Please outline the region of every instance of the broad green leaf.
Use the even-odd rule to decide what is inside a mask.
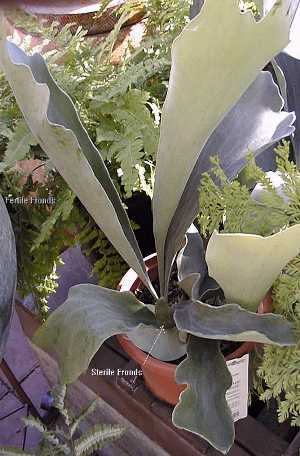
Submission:
[[[19,122],[9,141],[5,154],[4,158],[2,162],[0,162],[0,172],[15,166],[16,162],[24,159],[29,152],[32,145],[37,145],[37,141],[30,131],[25,122]]]
[[[198,273],[190,273],[190,274],[186,276],[181,280],[178,283],[179,288],[184,291],[184,292],[189,298],[194,299],[198,299],[199,295],[200,284],[202,281],[201,275]]]
[[[142,324],[155,326],[155,318],[152,312],[131,293],[115,291],[89,284],[75,286],[71,288],[67,300],[56,310],[50,316],[45,323],[37,332],[34,337],[34,343],[55,355],[58,361],[64,383],[71,383],[77,379],[81,373],[87,370],[91,360],[106,339],[114,335],[129,332]]]
[[[299,334],[296,334],[292,324],[288,322],[280,315],[268,314],[262,315],[248,311],[236,304],[226,304],[219,307],[212,306],[203,302],[190,300],[177,305],[175,310],[174,317],[178,329],[199,337],[217,340],[225,340],[242,342],[247,341],[253,341],[261,343],[288,346],[294,345]]]
[[[150,352],[152,357],[165,361],[172,361],[180,358],[186,354],[186,344],[182,342],[178,331],[176,328],[161,330],[163,329],[142,325],[127,334],[129,339],[142,350],[149,353]]]
[[[216,128],[256,78],[262,68],[288,43],[290,23],[289,10],[291,0],[284,0],[261,21],[256,23],[252,13],[241,14],[237,2],[230,0],[205,1],[199,15],[190,22],[173,44],[172,55],[172,66],[167,97],[163,107],[153,203],[154,219],[154,227],[158,256],[161,293],[164,294],[169,273],[169,259],[166,260],[166,240],[169,228],[191,174],[206,143]],[[171,255],[173,260],[177,245],[183,240],[174,235]],[[193,221],[188,217],[182,216],[188,225]],[[259,124],[259,120],[255,117],[255,125]],[[211,154],[216,154],[216,150],[210,150]],[[196,195],[197,187],[192,190]]]
[[[278,276],[286,264],[299,254],[300,250],[300,223],[277,233],[271,236],[265,237],[248,234],[221,234],[214,232],[208,244],[206,254],[206,259],[210,276],[215,279],[223,290],[227,301],[236,303],[249,310],[256,311],[259,304]]]
[[[199,296],[200,288],[202,284],[207,277],[207,267],[205,259],[205,253],[202,239],[197,229],[194,225],[191,225],[186,234],[185,245],[178,254],[176,260],[178,273],[179,287],[191,298],[197,299]]]
[[[17,265],[15,241],[10,219],[2,197],[0,194],[0,363],[5,352],[4,351],[8,336],[13,308],[17,277]]]
[[[42,57],[38,54],[29,57],[18,47],[6,40],[1,40],[0,63],[26,121],[29,127],[43,149],[47,154],[58,171],[76,194],[93,218],[125,260],[138,274],[155,296],[155,292],[147,275],[140,250],[119,196],[110,178],[108,171],[98,150],[93,144],[79,118],[73,103],[67,94],[60,89],[52,78]]]
[[[199,196],[197,191],[201,184],[202,174],[211,170],[211,157],[218,155],[221,166],[230,181],[242,170],[246,163],[246,157],[250,149],[254,156],[260,157],[264,150],[281,139],[292,134],[295,128],[291,126],[295,119],[293,113],[280,112],[285,104],[269,72],[261,72],[254,82],[234,107],[225,117],[207,142],[197,161],[176,211],[167,236],[165,258],[166,278],[174,255],[190,223],[196,216],[199,210]]]
[[[231,412],[225,397],[226,392],[230,387],[232,383],[232,378],[219,347],[219,342],[192,337],[191,338],[188,344],[188,357],[176,368],[176,379],[177,383],[188,384],[187,388],[181,393],[179,402],[173,412],[172,418],[173,424],[179,428],[185,429],[199,435],[220,451],[225,454],[229,451],[234,441],[234,426]]]
[[[178,278],[180,281],[187,277],[189,274],[199,273],[203,281],[207,273],[207,267],[205,259],[205,254],[203,242],[201,237],[197,229],[194,225],[191,225],[186,234],[186,240],[185,245],[178,254],[176,261],[177,265],[178,274]]]

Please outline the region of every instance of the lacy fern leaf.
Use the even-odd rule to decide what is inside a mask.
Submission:
[[[282,348],[271,346],[265,346],[261,364],[258,370],[258,376],[266,383],[266,390],[260,394],[262,400],[276,399],[278,404],[278,417],[279,423],[291,418],[291,424],[295,426],[300,426],[300,340],[297,346],[289,348]],[[273,287],[273,302],[274,308],[273,312],[283,315],[293,323],[300,331],[300,256],[298,256],[288,265]]]
[[[45,221],[41,226],[40,233],[38,237],[35,240],[32,247],[32,251],[38,248],[41,244],[49,239],[54,229],[55,224],[60,220],[64,222],[69,218],[71,213],[73,209],[73,205],[75,197],[74,193],[68,188],[62,188],[59,192],[56,199],[56,204],[54,208],[48,217]]]
[[[92,265],[92,274],[97,276],[99,279],[99,285],[108,288],[116,289],[116,287],[127,270],[127,265],[122,258],[99,228],[95,226],[93,222],[89,220],[78,235],[77,240],[80,244],[85,255],[90,258]]]
[[[85,409],[74,419],[70,419],[71,413],[65,406],[67,389],[66,385],[57,385],[52,392],[54,402],[54,406],[59,412],[62,419],[62,426],[48,428],[37,418],[30,416],[24,419],[26,427],[33,428],[40,432],[42,438],[34,453],[27,452],[21,449],[10,447],[0,447],[0,455],[7,456],[16,456],[20,455],[27,456],[31,456],[35,454],[41,456],[87,456],[109,444],[119,439],[125,433],[125,428],[118,425],[113,425],[99,424],[92,427],[79,438],[74,439],[75,431],[81,432],[79,427],[81,423],[85,421],[88,416],[95,411],[97,404],[96,400]]]

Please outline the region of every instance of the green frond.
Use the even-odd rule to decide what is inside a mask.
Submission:
[[[200,212],[198,217],[203,236],[211,235],[213,231],[221,229],[224,232],[237,232],[262,235],[267,236],[279,231],[283,226],[295,224],[295,213],[292,200],[288,204],[278,195],[269,178],[255,163],[254,158],[249,154],[247,165],[243,173],[243,179],[247,184],[242,183],[237,179],[232,182],[228,180],[221,167],[217,158],[212,159],[212,168],[211,173],[204,173],[202,179],[199,195],[199,202]],[[259,182],[266,190],[261,202],[255,201],[251,196],[248,186],[249,184],[253,186]]]
[[[115,289],[128,267],[122,258],[106,237],[103,232],[90,221],[88,221],[79,234],[77,240],[81,246],[84,254],[90,258],[93,266],[92,269],[92,274],[99,278],[99,285],[105,287]]]
[[[63,410],[65,405],[65,401],[67,389],[66,385],[62,384],[58,384],[52,389],[52,393],[54,401],[54,407],[58,409],[59,411]]]
[[[105,446],[121,438],[125,431],[123,427],[116,425],[96,425],[89,431],[83,436],[75,441],[75,456],[86,456],[90,455],[95,451],[99,450]]]
[[[99,401],[95,400],[84,409],[83,410],[76,418],[72,423],[70,427],[70,432],[72,437],[78,427],[86,418],[92,414],[93,414],[96,409],[98,402]]]
[[[68,188],[63,188],[59,192],[56,198],[56,203],[54,208],[48,217],[40,227],[40,233],[34,242],[32,247],[32,251],[38,248],[44,242],[50,239],[56,223],[60,220],[64,222],[69,218],[71,213],[73,209],[73,205],[75,197],[74,193]]]
[[[39,419],[32,416],[28,416],[28,417],[23,418],[23,420],[26,426],[29,427],[33,428],[37,430],[41,433],[44,434],[42,433],[46,432],[46,429],[43,423]]]
[[[262,361],[257,372],[259,377],[265,382],[266,386],[265,391],[260,392],[261,399],[267,401],[274,397],[277,401],[278,407],[278,419],[280,423],[290,418],[292,426],[299,426],[300,422],[300,393],[299,389],[300,381],[300,340],[298,346],[287,348],[281,348],[273,346],[265,346]],[[274,308],[273,312],[281,314],[294,323],[295,327],[300,331],[300,255],[290,262],[276,282],[273,288],[273,302]]]

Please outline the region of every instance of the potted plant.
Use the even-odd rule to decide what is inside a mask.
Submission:
[[[228,452],[234,440],[233,418],[224,396],[231,384],[231,378],[219,345],[220,340],[269,343],[288,346],[296,343],[296,335],[291,324],[278,314],[257,315],[255,311],[282,268],[300,251],[299,235],[300,225],[296,224],[266,238],[251,234],[214,232],[208,244],[206,258],[210,275],[218,281],[227,301],[218,307],[199,300],[199,285],[205,276],[193,268],[193,260],[188,261],[188,274],[182,280],[188,299],[172,304],[168,298],[168,285],[174,257],[182,247],[185,234],[198,212],[198,189],[203,173],[211,168],[210,158],[218,152],[222,170],[229,179],[233,179],[245,165],[249,147],[255,155],[293,132],[294,114],[282,111],[283,101],[270,73],[260,71],[287,44],[294,11],[284,2],[275,6],[264,19],[256,23],[251,13],[241,14],[235,2],[222,2],[222,17],[215,2],[206,2],[200,14],[188,24],[173,44],[172,65],[169,88],[162,115],[153,202],[154,230],[158,260],[160,298],[153,287],[126,214],[101,157],[81,123],[71,100],[56,84],[40,55],[28,56],[13,44],[3,39],[1,46],[1,64],[26,121],[55,166],[126,261],[136,272],[154,298],[154,308],[142,302],[130,292],[119,292],[91,285],[82,285],[71,288],[67,301],[53,313],[35,337],[35,342],[56,355],[65,382],[70,383],[86,370],[92,357],[107,338],[116,334],[137,332],[140,340],[141,328],[150,328],[151,334],[165,331],[164,339],[173,338],[168,355],[176,358],[186,350],[186,356],[176,369],[177,382],[186,386],[173,413],[174,425],[202,436],[223,453]],[[196,252],[198,269],[203,254],[200,243]],[[252,263],[243,262],[246,252]],[[267,253],[273,248],[272,261]],[[243,65],[235,66],[243,56]]]

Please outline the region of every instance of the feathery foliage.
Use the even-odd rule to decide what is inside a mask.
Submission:
[[[289,143],[285,141],[275,149],[276,155],[277,169],[283,182],[281,192],[285,199],[276,191],[270,180],[260,168],[255,165],[255,161],[249,155],[248,164],[243,175],[243,179],[248,185],[242,183],[238,180],[230,183],[223,172],[217,159],[213,158],[212,176],[207,173],[203,176],[203,182],[200,192],[200,208],[199,221],[204,235],[210,234],[216,229],[221,228],[225,232],[237,232],[264,235],[271,235],[283,227],[297,224],[300,220],[300,175],[294,163],[289,160]],[[261,358],[257,359],[257,371],[254,375],[254,388],[262,400],[268,401],[272,398],[276,398],[278,405],[278,419],[280,423],[290,418],[292,425],[300,426],[300,357],[299,345],[290,348],[265,345]],[[273,286],[273,312],[282,315],[294,324],[296,328],[300,329],[300,256],[296,256],[286,267]],[[256,183],[260,182],[265,190],[259,203],[252,198],[248,187]]]
[[[18,448],[10,447],[0,447],[0,455],[7,456],[18,456],[16,455],[30,456],[34,455],[39,456],[62,456],[66,455],[75,456],[87,456],[91,455],[96,451],[121,438],[125,431],[124,427],[117,425],[112,425],[100,424],[96,425],[80,436],[75,436],[75,431],[80,431],[79,426],[83,422],[96,410],[97,400],[92,403],[77,416],[73,417],[71,413],[65,408],[65,401],[67,389],[65,385],[58,385],[52,392],[54,401],[53,406],[58,409],[63,423],[53,429],[49,429],[37,418],[30,416],[24,420],[26,426],[35,429],[40,432],[42,438],[35,452],[26,452]]]
[[[7,198],[27,198],[28,203],[11,203],[7,199],[7,204],[16,239],[18,263],[18,281],[17,285],[19,293],[23,298],[32,293],[41,319],[45,319],[48,311],[48,296],[55,291],[57,287],[56,267],[61,264],[60,255],[63,250],[74,245],[75,239],[69,234],[75,231],[80,215],[76,207],[70,204],[74,197],[68,194],[62,179],[57,174],[49,176],[46,183],[33,183],[31,174],[25,178],[25,185],[20,181],[24,177],[21,172],[14,170],[0,175],[0,193]],[[32,197],[36,201],[47,199],[50,195],[55,203],[55,207],[51,204],[40,204],[36,202],[30,203]]]
[[[280,423],[290,418],[292,425],[300,427],[300,340],[297,346],[289,348],[282,348],[271,346],[265,346],[261,362],[257,373],[259,378],[264,381],[265,386],[263,391],[259,391],[261,399],[267,401],[273,397],[277,400],[278,406],[278,419]],[[300,329],[300,256],[297,256],[286,268],[274,285],[273,290],[273,298],[274,312],[283,315],[288,319],[294,323],[296,328]]]
[[[299,197],[300,181],[296,167],[289,160],[289,143],[285,141],[275,149],[277,160],[277,168],[283,180],[283,192],[289,199],[289,204],[278,194],[269,177],[256,165],[250,152],[248,159],[248,163],[244,171],[242,180],[247,183],[241,183],[239,179],[230,182],[220,166],[218,158],[214,157],[212,161],[213,166],[211,174],[203,173],[202,183],[199,195],[200,212],[198,217],[203,235],[211,235],[215,229],[230,233],[237,232],[267,236],[279,231],[283,227],[298,223],[300,214]],[[254,186],[257,181],[266,189],[259,202],[253,199],[249,187]]]
[[[108,288],[116,288],[121,278],[125,273],[128,267],[122,258],[108,240],[102,231],[89,219],[79,232],[77,238],[78,241],[82,247],[83,252],[86,256],[91,258],[91,262],[93,266],[92,270],[92,274],[98,277],[99,281],[99,285]]]

